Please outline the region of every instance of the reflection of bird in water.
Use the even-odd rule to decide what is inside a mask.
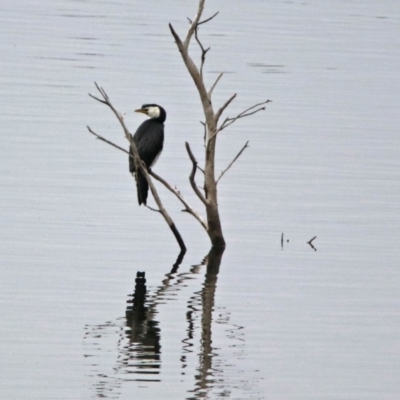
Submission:
[[[120,364],[129,372],[133,366],[136,373],[159,374],[159,370],[161,366],[161,359],[160,330],[159,323],[155,318],[156,313],[152,306],[146,303],[146,294],[147,290],[146,283],[145,272],[137,272],[135,288],[132,299],[127,301],[128,305],[126,309],[126,326],[130,328],[125,330],[126,336],[129,341],[128,345],[123,346],[123,351],[124,357],[120,358]],[[132,365],[132,359],[136,360]]]
[[[144,104],[140,109],[134,110],[137,112],[143,113],[150,117],[139,126],[133,137],[134,144],[136,145],[140,158],[149,170],[156,162],[163,148],[164,136],[164,123],[166,119],[166,113],[164,109],[158,105],[154,104]],[[145,206],[146,204],[148,193],[148,182],[139,169],[136,174],[138,197],[139,206],[143,203]],[[135,173],[135,160],[131,157],[129,157],[129,169],[131,173]],[[133,155],[132,147],[129,154]]]

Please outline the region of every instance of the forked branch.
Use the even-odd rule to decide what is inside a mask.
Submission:
[[[184,45],[187,53],[189,45],[192,37],[199,24],[199,23],[204,7],[205,0],[200,0],[198,8],[197,13],[188,30],[186,37],[184,41]]]
[[[224,111],[236,97],[238,95],[235,93],[225,102],[217,112],[215,115],[216,124],[218,121],[220,117]]]
[[[204,47],[198,35],[199,26],[208,22],[215,18],[219,13],[220,12],[216,12],[215,14],[208,18],[202,21],[198,22],[199,23],[195,26],[194,33],[195,39],[199,46],[201,51],[201,57],[200,74],[203,78],[203,69],[205,62],[207,52],[211,49],[210,48],[209,46],[206,50]],[[188,17],[189,22],[193,25],[193,21],[189,18]]]
[[[208,227],[207,223],[203,218],[197,211],[192,208],[182,195],[180,191],[175,187],[174,187],[168,183],[168,182],[158,175],[152,170],[151,169],[150,174],[150,175],[160,182],[170,191],[178,198],[185,207],[182,211],[190,214],[195,218],[198,220],[198,221],[206,231],[208,231]]]
[[[108,106],[113,112],[116,116],[120,123],[124,131],[126,139],[131,143],[132,141],[132,136],[129,131],[124,122],[124,119],[121,113],[118,112],[114,107],[109,99],[109,98],[104,89],[101,87],[95,82],[95,85],[98,90],[104,99],[102,100],[89,93],[89,96],[98,101]],[[136,146],[133,144],[134,149],[136,150]]]
[[[268,103],[272,102],[272,100],[266,100],[266,101],[258,103],[248,108],[240,113],[235,117],[230,118],[230,117],[225,118],[225,119],[222,124],[218,127],[215,133],[212,137],[216,136],[217,134],[238,120],[255,114],[266,109],[265,105]],[[228,101],[232,99],[233,101],[234,96],[232,96]]]

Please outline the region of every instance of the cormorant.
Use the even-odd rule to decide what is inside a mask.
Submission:
[[[160,155],[163,148],[164,136],[164,123],[166,119],[166,112],[161,106],[154,104],[145,104],[139,109],[135,110],[135,112],[143,113],[150,117],[139,126],[133,137],[133,141],[136,146],[140,157],[149,170],[155,163]],[[146,204],[148,193],[148,184],[144,176],[139,170],[136,175],[137,189],[138,199],[139,205]],[[135,160],[131,157],[129,157],[129,169],[132,174],[135,173]],[[133,155],[132,147],[129,154]]]

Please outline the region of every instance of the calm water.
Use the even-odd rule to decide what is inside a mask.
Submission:
[[[221,11],[215,21],[200,30],[206,46],[211,46],[206,67],[206,79],[210,85],[221,70],[226,72],[215,93],[214,104],[221,103],[236,91],[238,95],[227,115],[232,116],[258,101],[272,99],[265,112],[238,123],[220,136],[217,169],[222,171],[248,139],[251,145],[219,184],[222,219],[228,244],[219,270],[206,267],[203,261],[210,248],[201,228],[162,187],[159,192],[190,249],[176,272],[170,273],[178,254],[177,245],[159,215],[136,205],[136,194],[125,155],[89,136],[86,125],[122,146],[127,145],[112,112],[89,98],[87,92],[95,93],[94,80],[106,89],[117,108],[124,112],[132,131],[144,118],[132,111],[143,103],[157,102],[168,111],[165,148],[155,170],[180,188],[189,201],[201,209],[187,182],[190,166],[183,143],[189,141],[198,159],[202,160],[202,117],[196,93],[168,30],[169,21],[182,35],[195,11],[192,2],[70,1],[4,1],[0,15],[1,144],[0,149],[1,260],[0,392],[3,399],[88,399],[92,398],[185,399],[214,398],[287,400],[314,399],[397,399],[400,391],[400,147],[399,130],[400,76],[400,6],[394,1],[281,2],[277,1],[214,1],[206,6],[205,16]],[[148,298],[144,306],[125,317],[126,297],[134,291],[136,271],[146,271]],[[313,237],[316,251],[306,243]]]

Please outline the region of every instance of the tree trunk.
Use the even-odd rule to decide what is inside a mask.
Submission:
[[[224,247],[225,245],[219,213],[218,204],[217,187],[215,179],[215,157],[216,137],[211,134],[212,138],[208,141],[207,145],[205,165],[205,190],[207,202],[206,209],[208,228],[208,232],[212,245],[216,247]]]

